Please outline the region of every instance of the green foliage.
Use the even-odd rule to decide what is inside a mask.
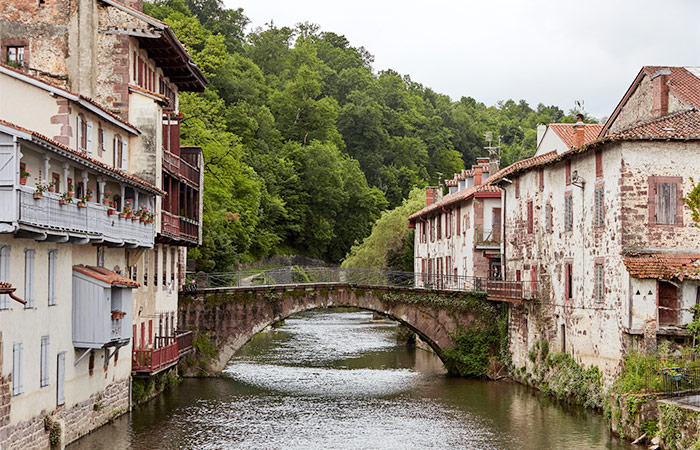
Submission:
[[[150,398],[153,392],[155,387],[155,383],[152,377],[146,379],[142,378],[134,378],[132,382],[132,400],[134,404],[138,405],[144,402]]]
[[[539,105],[535,110],[525,102],[505,101],[489,107],[468,97],[455,102],[390,69],[376,74],[371,66],[374,57],[361,47],[353,47],[344,36],[321,31],[317,25],[302,22],[293,28],[270,26],[243,33],[249,21],[241,9],[227,9],[221,0],[157,0],[144,3],[144,12],[168,23],[210,81],[204,94],[180,93],[182,144],[202,146],[204,155],[203,245],[190,253],[197,261],[197,270],[221,271],[277,253],[294,253],[338,263],[371,232],[374,223],[386,207],[402,208],[412,189],[434,184],[473,163],[476,156],[484,153],[484,132],[491,131],[502,139],[504,165],[534,153],[537,123],[568,119],[559,107]],[[380,264],[384,267],[410,269],[412,242],[402,223],[398,237],[371,259],[350,264]]]
[[[476,330],[470,330],[463,334],[458,336],[456,344],[453,348],[448,349],[443,352],[443,359],[445,366],[449,373],[467,377],[481,377],[486,375],[489,363],[489,358],[493,344],[497,342],[497,335],[494,335],[493,330],[489,329],[484,331]]]
[[[211,341],[210,335],[207,333],[197,333],[196,337],[193,340],[193,346],[199,355],[200,355],[207,360],[210,360],[216,357],[218,353],[214,345]]]
[[[661,425],[658,433],[662,440],[668,448],[674,450],[678,448],[678,441],[681,437],[680,427],[685,423],[685,415],[681,409],[674,405],[661,404],[658,406],[661,413],[660,421]]]
[[[342,264],[342,267],[351,268],[386,269],[413,271],[413,234],[408,228],[408,217],[422,208],[425,203],[423,189],[414,189],[406,200],[399,206],[382,214],[372,228],[371,234],[360,243],[353,245]]]
[[[659,424],[657,420],[650,420],[642,423],[640,426],[642,433],[646,435],[649,440],[656,436],[659,430]]]

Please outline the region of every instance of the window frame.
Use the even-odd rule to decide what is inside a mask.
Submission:
[[[649,226],[656,227],[683,227],[683,193],[682,186],[683,178],[675,176],[650,176],[648,179],[648,194]],[[675,217],[675,223],[657,223],[657,192],[659,184],[674,184],[676,189],[675,204],[676,208]]]
[[[600,228],[604,227],[605,223],[605,199],[604,184],[596,184],[594,191],[594,228]]]
[[[565,208],[564,215],[564,232],[573,232],[573,193],[569,191],[565,193],[564,198],[564,204]]]

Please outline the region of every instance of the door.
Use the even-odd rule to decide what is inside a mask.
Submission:
[[[65,401],[64,387],[65,381],[65,352],[62,352],[57,355],[57,406],[64,405]]]
[[[659,326],[678,324],[679,320],[680,301],[678,287],[670,283],[659,281],[658,284],[658,310]]]

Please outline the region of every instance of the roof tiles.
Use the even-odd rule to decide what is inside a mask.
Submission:
[[[624,258],[624,263],[631,276],[642,279],[662,279],[669,280],[676,279],[680,281],[684,279],[700,280],[700,254],[669,254],[655,253],[653,254],[647,254],[631,255]]]
[[[549,127],[565,144],[568,148],[575,147],[574,138],[574,123],[550,123]],[[597,138],[604,125],[602,124],[584,124],[584,142],[591,142]]]
[[[74,265],[73,270],[93,278],[111,285],[131,287],[140,287],[139,283],[134,281],[129,278],[104,268],[104,267],[80,265]]]

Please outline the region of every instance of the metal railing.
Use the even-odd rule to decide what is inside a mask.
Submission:
[[[668,394],[673,395],[683,394],[685,395],[700,392],[700,367],[686,368],[679,368],[675,367],[661,369],[663,384],[663,391]]]
[[[483,246],[496,247],[500,246],[501,240],[501,228],[494,228],[490,230],[483,230],[477,227],[475,230],[475,245],[479,246]]]
[[[502,301],[519,301],[537,298],[537,283],[530,281],[513,281],[491,280],[486,278],[451,275],[365,269],[356,269],[333,267],[307,267],[292,266],[262,271],[247,271],[208,273],[201,272],[187,274],[193,282],[185,286],[186,292],[201,288],[222,288],[316,284],[342,284],[372,287],[382,287],[405,288],[450,291],[466,291],[486,293],[491,300]]]

